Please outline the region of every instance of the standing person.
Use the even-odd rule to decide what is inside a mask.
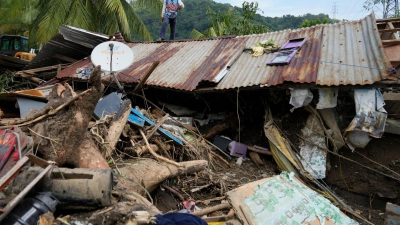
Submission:
[[[168,25],[169,23],[170,25],[170,39],[168,40],[174,40],[175,36],[175,30],[177,19],[177,11],[184,8],[184,3],[180,0],[163,0],[163,5],[162,12],[161,17],[162,15],[162,24],[158,41],[166,40],[165,39],[166,30]]]

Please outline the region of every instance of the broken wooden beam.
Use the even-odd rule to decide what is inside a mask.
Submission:
[[[106,157],[111,157],[112,153],[115,149],[118,141],[130,114],[131,105],[131,101],[128,99],[123,101],[122,101],[120,109],[118,111],[111,122],[108,131],[107,136],[105,140],[108,144]]]
[[[139,91],[142,87],[149,77],[159,64],[160,63],[159,61],[155,61],[151,66],[146,73],[142,78],[133,91],[133,93],[135,93]]]
[[[268,150],[261,150],[251,146],[247,146],[247,149],[253,152],[260,153],[258,154],[270,155],[271,157],[272,153],[272,152]]]
[[[383,40],[381,41],[384,46],[397,45],[399,45],[400,43],[400,39],[395,39],[391,40]]]

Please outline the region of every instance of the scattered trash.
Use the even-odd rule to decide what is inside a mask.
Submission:
[[[318,89],[319,93],[319,101],[316,107],[318,109],[333,108],[337,106],[338,88],[320,88]]]
[[[306,186],[295,177],[293,173],[282,172],[281,175],[256,181],[242,186],[227,193],[232,205],[243,224],[267,224],[271,223],[300,224],[299,220],[310,224],[325,224],[325,220],[328,220],[328,224],[359,224],[344,214],[328,200]]]
[[[365,134],[361,134],[360,132],[364,132],[371,137],[377,138],[381,138],[384,132],[385,125],[387,117],[386,111],[383,107],[384,103],[383,97],[379,89],[371,88],[367,88],[363,89],[354,89],[354,97],[356,105],[356,115],[345,131],[344,134],[345,139],[349,147],[353,150],[356,148],[363,148],[367,145],[369,141]],[[359,132],[351,132],[353,131],[361,131]]]
[[[302,107],[307,105],[311,102],[313,98],[313,94],[311,93],[309,89],[290,89],[291,96],[290,101],[289,103],[294,106],[290,111],[293,112],[294,110],[294,109]]]

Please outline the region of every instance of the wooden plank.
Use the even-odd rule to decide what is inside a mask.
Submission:
[[[390,29],[385,29],[379,30],[378,29],[379,33],[388,32],[393,32],[400,31],[400,28],[392,28]]]
[[[395,32],[391,34],[393,39],[399,39],[399,36],[397,32]],[[389,29],[395,29],[395,28],[392,23],[393,22],[388,22],[388,25]]]
[[[24,166],[29,160],[30,159],[26,156],[25,156],[19,160],[4,176],[0,179],[0,192],[4,190],[4,188],[6,188],[12,179],[22,170]]]
[[[377,19],[376,22],[379,23],[383,23],[396,21],[400,21],[400,18],[398,17],[394,18]]]
[[[159,61],[155,61],[150,67],[146,73],[142,78],[139,83],[138,83],[133,91],[133,93],[137,93],[141,88],[147,80],[149,77],[159,64],[160,63]]]
[[[27,158],[28,157],[30,161],[39,166],[43,168],[46,168],[49,164],[48,162],[32,154],[27,154]]]
[[[382,40],[382,44],[385,46],[394,45],[399,45],[400,43],[400,39],[395,39],[391,40]]]
[[[0,221],[2,221],[13,208],[23,199],[26,195],[47,173],[48,172],[52,169],[54,165],[50,164],[30,183],[30,184],[24,188],[24,190],[19,193],[15,198],[8,203],[6,207],[3,208],[3,212],[0,217]]]

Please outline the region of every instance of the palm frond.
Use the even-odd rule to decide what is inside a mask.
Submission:
[[[80,0],[73,0],[71,3],[69,12],[66,16],[65,20],[65,24],[82,28],[87,30],[94,31],[96,30],[96,23],[93,21],[96,21],[93,10],[91,4],[86,5],[84,1]]]
[[[128,22],[128,18],[126,14],[125,8],[123,7],[123,3],[125,3],[129,5],[126,1],[127,0],[98,0],[98,2],[96,2],[97,11],[105,14],[106,18],[116,17],[118,24],[119,30],[122,34],[125,37],[129,37],[130,33],[130,27]]]
[[[214,28],[212,27],[208,29],[204,32],[204,33],[206,37],[216,37],[218,36]]]
[[[144,23],[143,22],[135,12],[132,6],[128,4],[125,0],[122,0],[122,4],[126,13],[128,20],[130,31],[129,36],[125,36],[123,37],[127,40],[131,40],[131,33],[135,34],[141,38],[146,41],[153,41],[151,34]]]
[[[190,34],[190,38],[195,39],[205,38],[206,36],[200,32],[195,29],[193,29]]]
[[[136,1],[131,1],[131,6],[135,9],[147,9],[151,11],[149,12],[156,13],[157,13],[161,15],[162,5],[163,7],[163,2],[160,0],[134,0]]]
[[[40,13],[31,26],[30,34],[30,38],[32,38],[38,42],[46,43],[46,42],[55,35],[59,33],[59,26],[63,24],[69,12],[71,4],[71,0],[52,0],[50,4],[46,4],[47,2],[46,0],[42,0],[39,6]]]

